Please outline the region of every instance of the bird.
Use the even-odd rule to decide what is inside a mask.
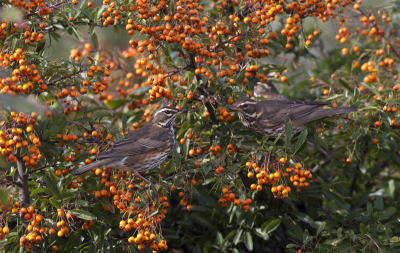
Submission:
[[[153,191],[157,196],[153,183],[140,174],[154,168],[161,164],[168,156],[172,150],[175,142],[173,124],[176,118],[180,115],[189,111],[186,109],[178,109],[173,107],[165,106],[156,110],[153,114],[151,119],[146,125],[117,142],[112,146],[97,156],[97,160],[78,169],[72,172],[75,175],[79,175],[96,168],[105,167],[112,167],[123,170],[132,172],[142,180],[151,185]]]
[[[328,109],[322,109],[322,107],[329,105],[329,102],[320,102],[318,101],[312,102],[285,100],[273,100],[257,101],[246,98],[239,100],[227,108],[237,112],[242,124],[253,132],[260,136],[278,137],[281,133],[281,138],[285,138],[285,122],[290,120],[292,125],[292,136],[304,129],[307,123],[322,118],[329,116],[357,111],[357,107],[347,107]]]
[[[259,97],[264,98],[267,100],[288,100],[288,98],[282,94],[277,90],[275,86],[271,81],[266,81],[268,82],[257,82],[254,88],[254,96],[255,98]]]

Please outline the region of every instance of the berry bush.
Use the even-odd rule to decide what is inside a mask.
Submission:
[[[400,66],[400,3],[393,1],[340,0],[120,0],[113,1],[61,0],[0,0],[0,248],[5,252],[338,252],[398,252],[400,244],[399,206],[400,152],[399,76]],[[95,160],[96,156],[149,121],[154,110],[164,105],[190,110],[174,124],[176,140],[173,150],[165,162],[143,174],[157,186],[157,195],[133,173],[109,168],[97,168],[78,177],[72,175],[72,171]],[[288,99],[331,102],[328,108],[349,106],[358,107],[358,112],[321,119],[308,124],[306,129],[293,136],[291,121],[285,123],[285,138],[254,135],[228,107],[243,97],[254,98],[254,86],[271,81]]]

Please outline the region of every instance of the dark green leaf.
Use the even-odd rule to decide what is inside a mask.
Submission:
[[[111,109],[116,109],[124,105],[128,102],[129,102],[129,100],[123,99],[118,99],[116,100],[112,100],[107,102],[106,105]]]
[[[214,225],[207,219],[203,217],[196,213],[192,213],[190,216],[192,220],[196,222],[199,225],[203,227],[211,229],[215,229]]]
[[[255,234],[260,237],[264,239],[265,240],[269,240],[269,237],[267,233],[260,228],[255,228],[255,230],[253,230],[254,234]]]
[[[381,210],[383,210],[383,200],[382,196],[377,196],[374,202],[374,208]]]
[[[72,27],[72,29],[74,33],[74,34],[76,37],[80,42],[84,42],[84,38],[82,36],[79,30],[78,30],[74,27]]]
[[[30,195],[31,197],[37,194],[43,193],[44,191],[44,189],[42,188],[36,188],[36,189],[32,191]]]
[[[324,230],[326,223],[327,222],[322,222],[318,228],[316,235],[317,236]]]
[[[49,199],[50,202],[55,208],[60,209],[61,207],[60,203],[59,203],[55,197],[54,196]]]
[[[363,235],[367,234],[367,230],[364,224],[362,223],[360,223],[360,231],[362,235]]]
[[[267,224],[263,230],[264,231],[268,234],[272,232],[278,228],[281,222],[281,219],[276,219],[272,221]]]
[[[296,143],[295,147],[294,154],[299,150],[305,141],[307,137],[308,131],[305,129],[304,129],[299,136],[299,137]]]
[[[233,239],[234,246],[235,244],[236,246],[239,242],[241,238],[241,234],[242,236],[243,231],[242,229],[238,229],[236,234]]]
[[[66,253],[73,252],[73,248],[80,245],[80,238],[83,231],[82,229],[79,229],[73,233],[69,238],[66,244],[65,243],[64,252]]]
[[[390,217],[396,212],[396,208],[394,207],[390,207],[388,208],[382,212],[381,213],[379,216],[379,219],[386,219]]]
[[[115,209],[108,200],[104,198],[100,198],[99,200],[101,203],[109,208],[110,212],[114,214],[115,213]]]
[[[59,190],[57,186],[57,184],[50,176],[46,175],[43,178],[44,182],[45,182],[47,187],[52,193],[52,194],[60,200],[62,200],[62,197]]]
[[[102,141],[105,141],[107,137],[109,132],[108,128],[105,128],[103,133],[102,134]]]
[[[91,213],[87,211],[81,210],[70,210],[69,212],[74,215],[82,219],[87,220],[95,220],[96,218],[96,216]]]
[[[368,83],[363,82],[362,85],[369,89],[371,91],[375,94],[381,99],[382,99],[382,98],[379,92],[376,88],[377,87],[375,87]]]
[[[99,49],[99,45],[98,38],[96,34],[97,33],[93,33],[91,36],[92,42],[93,45],[95,50],[98,51]]]
[[[344,81],[341,79],[339,79],[339,84],[347,90],[351,92],[353,92],[352,88]]]
[[[123,114],[122,119],[122,120],[123,131],[124,135],[127,129],[127,118],[126,114]]]
[[[250,232],[245,232],[244,240],[246,247],[249,251],[252,251],[253,249],[253,242],[252,237]]]

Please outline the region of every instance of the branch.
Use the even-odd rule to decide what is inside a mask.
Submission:
[[[18,178],[16,182],[16,184],[19,188],[19,196],[21,207],[25,207],[29,205],[30,205],[30,194],[28,186],[28,175],[25,173],[26,169],[25,164],[20,154],[21,149],[18,149],[17,156],[17,160]],[[24,214],[21,213],[20,216],[22,223],[23,226],[26,227],[27,223],[25,219]]]

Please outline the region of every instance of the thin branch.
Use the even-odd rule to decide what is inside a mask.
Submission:
[[[28,174],[30,174],[38,172],[50,167],[55,167],[57,164],[57,162],[51,165],[47,165],[36,169],[32,171],[28,172]]]

